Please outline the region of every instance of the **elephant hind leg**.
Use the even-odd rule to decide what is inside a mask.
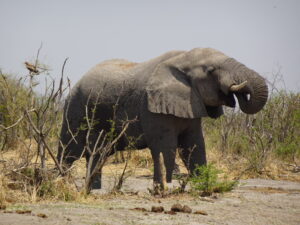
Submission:
[[[62,142],[60,145],[58,149],[57,159],[59,163],[63,168],[67,172],[74,162],[75,161],[79,159],[83,154],[83,150],[84,146],[82,142],[75,143],[75,141],[69,141],[72,138],[70,137],[66,137],[66,134],[64,137],[65,139],[63,140],[68,140],[68,141]]]
[[[89,173],[89,175],[93,174],[95,175],[91,176],[91,189],[101,189],[102,184],[101,180],[102,176],[102,168],[105,162],[110,155],[114,154],[114,151],[110,151],[112,152],[102,153],[104,152],[99,152],[93,156],[93,158],[90,157],[92,156],[88,153],[85,154],[86,162],[87,176]]]
[[[99,154],[95,155],[93,159],[91,159],[89,154],[86,154],[86,170],[87,168],[86,176],[91,176],[90,179],[90,188],[93,189],[101,189],[101,179],[102,175],[101,170],[103,169],[99,168],[98,172],[93,170],[98,169],[98,168],[95,167],[97,166],[99,159],[100,161],[100,156]],[[88,164],[92,163],[91,164],[91,165]],[[94,175],[91,174],[95,173],[94,174]],[[91,162],[89,161],[92,160]]]

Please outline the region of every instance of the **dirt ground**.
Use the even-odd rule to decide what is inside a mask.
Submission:
[[[90,203],[67,203],[63,202],[51,203],[25,204],[11,206],[5,210],[0,210],[0,224],[6,225],[11,224],[19,225],[36,224],[89,224],[93,225],[142,224],[168,224],[176,225],[187,224],[191,225],[195,224],[216,224],[245,225],[249,224],[300,225],[300,183],[284,181],[280,181],[257,179],[241,180],[239,186],[232,192],[212,197],[193,197],[186,194],[182,195],[173,195],[169,197],[160,198],[154,197],[149,194],[147,188],[152,188],[152,176],[145,176],[131,177],[126,180],[123,189],[124,194],[119,194],[115,196],[105,194],[112,184],[113,180],[105,175],[103,190],[99,190],[93,191],[94,200]],[[192,213],[184,213],[180,212],[174,213],[169,212],[172,206],[177,203],[188,206],[192,209]],[[152,206],[162,206],[165,212],[151,212]],[[174,184],[176,187],[176,180]]]

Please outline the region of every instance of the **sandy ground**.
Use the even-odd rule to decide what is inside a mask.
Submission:
[[[123,189],[124,194],[110,197],[104,194],[111,186],[112,179],[104,176],[104,186],[103,190],[93,192],[95,199],[92,203],[87,204],[69,203],[62,202],[54,203],[25,204],[12,206],[5,210],[0,210],[0,224],[14,224],[18,225],[33,224],[92,224],[96,225],[138,224],[168,224],[172,225],[181,224],[216,224],[245,225],[249,224],[253,225],[257,224],[296,225],[300,225],[300,183],[284,181],[279,181],[256,179],[244,180],[240,181],[240,185],[232,192],[210,198],[192,197],[186,194],[162,198],[153,197],[148,193],[147,188],[152,186],[152,178],[148,176],[142,176],[138,177],[131,177],[126,180]],[[165,211],[169,211],[173,205],[177,203],[187,205],[192,209],[192,213],[184,213],[178,212],[174,215],[163,212],[159,213],[151,212],[152,206],[162,206]],[[202,214],[193,214],[198,210]]]

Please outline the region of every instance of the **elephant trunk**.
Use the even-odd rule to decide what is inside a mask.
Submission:
[[[250,114],[254,114],[261,110],[266,103],[268,96],[268,88],[265,79],[259,75],[259,74],[243,65],[233,59],[231,59],[225,63],[231,64],[230,65],[233,76],[233,80],[235,84],[242,84],[240,89],[233,91],[237,98],[241,109],[245,113]]]

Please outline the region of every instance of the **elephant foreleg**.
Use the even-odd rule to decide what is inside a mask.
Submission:
[[[165,176],[166,178],[166,182],[170,183],[172,180],[172,173],[174,168],[176,152],[178,142],[177,137],[177,130],[173,125],[175,121],[173,117],[165,116],[164,116],[147,112],[141,118],[143,121],[143,130],[147,144],[151,151],[152,156],[154,163],[154,177],[152,181],[161,183],[163,185],[162,177]],[[164,155],[163,156],[163,163],[160,163],[160,154]],[[162,168],[164,163],[165,169],[164,173]]]
[[[164,164],[166,168],[166,179],[167,183],[171,183],[172,181],[172,176],[175,165],[176,152],[176,148],[172,148],[165,151],[163,153]]]
[[[170,183],[172,182],[172,176],[175,163],[176,149],[175,145],[172,147],[163,146],[163,144],[161,144],[159,148],[156,149],[151,151],[152,152],[152,156],[154,163],[154,183],[159,182],[163,187],[165,184],[165,182]]]
[[[162,189],[165,189],[166,187],[166,169],[164,163],[164,158],[162,153],[154,154],[152,152],[152,156],[154,163],[154,179],[153,177],[154,186],[156,186],[160,185]]]
[[[207,163],[206,156],[204,140],[201,128],[200,130],[185,133],[184,135],[179,138],[179,153],[184,163],[190,174],[192,174],[196,167],[200,165],[204,165]]]

